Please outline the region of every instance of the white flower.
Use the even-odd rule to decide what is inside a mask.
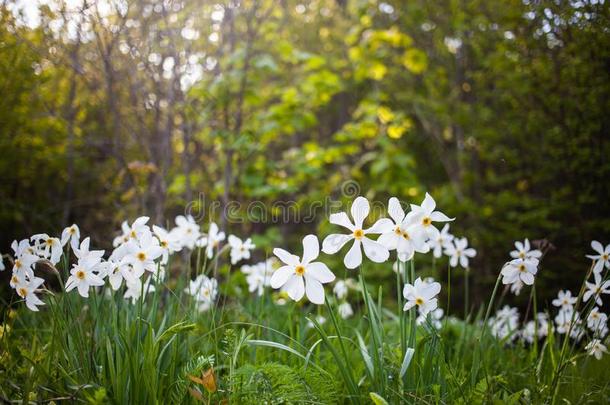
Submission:
[[[595,264],[593,271],[597,273],[601,272],[604,268],[609,269],[610,267],[610,243],[605,248],[600,242],[593,240],[591,244],[592,249],[596,251],[597,255],[587,255],[585,256],[593,260]]]
[[[134,304],[139,300],[142,295],[146,296],[146,294],[150,293],[155,291],[155,287],[151,283],[152,277],[148,277],[145,281],[138,279],[132,282],[126,280],[126,284],[127,288],[123,297],[127,300],[131,300],[131,303]]]
[[[169,232],[163,228],[153,224],[153,231],[155,235],[159,241],[159,245],[163,251],[161,263],[166,264],[169,258],[169,255],[179,251],[182,249],[182,246],[175,235]]]
[[[520,281],[527,285],[533,285],[537,271],[538,261],[537,259],[525,259],[517,258],[505,264],[501,271],[503,278],[502,280],[503,284],[512,284],[518,281]]]
[[[599,311],[599,307],[594,307],[590,312],[587,318],[587,326],[591,331],[596,332],[604,331],[606,327],[608,316],[604,313]]]
[[[338,306],[338,312],[342,319],[347,319],[353,316],[353,310],[349,302],[344,302]]]
[[[146,224],[150,218],[146,216],[143,216],[136,219],[130,227],[127,222],[128,221],[124,221],[121,226],[122,228],[122,235],[115,238],[113,242],[113,246],[116,247],[131,240],[139,240],[143,234],[150,233],[150,229]]]
[[[185,292],[193,297],[198,305],[198,310],[202,312],[210,309],[218,294],[217,281],[213,278],[209,278],[203,274],[201,274],[189,282],[189,286],[185,290]]]
[[[157,239],[153,238],[151,233],[143,233],[139,241],[132,241],[128,242],[128,253],[125,258],[126,262],[131,265],[135,274],[136,278],[138,278],[146,271],[157,274],[158,268],[155,260],[163,254],[163,250],[159,245]]]
[[[580,316],[578,312],[574,313],[574,311],[571,307],[568,309],[561,308],[555,318],[556,329],[559,334],[566,334],[570,329],[570,325],[572,325],[572,331],[570,332],[571,336],[574,334],[580,321]],[[572,324],[572,317],[575,320]]]
[[[583,296],[583,300],[586,302],[593,297],[597,305],[603,305],[601,294],[610,294],[610,280],[603,281],[602,279],[601,272],[594,272],[595,283],[586,282],[586,290]]]
[[[416,325],[423,325],[427,323],[428,319],[433,327],[438,330],[440,330],[442,326],[441,320],[444,316],[444,312],[442,308],[436,308],[435,310],[431,311],[426,315],[420,314],[416,319]]]
[[[544,337],[548,335],[549,327],[548,318],[545,313],[538,313],[537,316],[538,320],[537,331],[539,339]],[[534,339],[536,335],[536,325],[534,320],[530,320],[525,326],[525,327],[521,333],[521,336],[529,343],[533,343]]]
[[[206,250],[208,258],[212,258],[214,254],[214,250],[217,249],[220,243],[225,240],[225,232],[220,231],[216,223],[212,222],[210,225],[209,231],[207,236],[202,238],[201,242],[202,246],[206,246]]]
[[[516,280],[516,281],[512,283],[510,287],[510,291],[515,295],[518,296],[520,293],[522,289],[525,284],[519,279]]]
[[[61,257],[63,252],[61,242],[58,238],[51,237],[46,234],[39,234],[31,236],[31,240],[35,242],[35,249],[40,256],[50,261],[54,265],[58,263]]]
[[[510,256],[514,259],[520,259],[524,260],[529,259],[534,259],[539,260],[542,255],[542,252],[536,249],[531,250],[530,241],[526,238],[523,243],[519,241],[515,241],[515,246],[516,250],[510,252]]]
[[[573,306],[577,301],[577,297],[572,297],[571,291],[567,290],[560,290],[558,294],[557,298],[552,301],[552,304],[557,307],[561,307],[562,310],[572,310]]]
[[[445,249],[445,255],[450,257],[450,267],[456,267],[459,263],[462,268],[467,269],[469,268],[469,258],[476,257],[476,250],[468,247],[468,241],[466,237],[461,238],[455,238],[451,244]]]
[[[507,305],[506,304],[503,308],[497,311],[495,317],[490,318],[488,322],[491,327],[491,335],[499,339],[507,339],[510,341],[514,340],[517,336],[516,331],[518,330],[519,316],[518,309]]]
[[[31,310],[36,312],[40,310],[36,307],[45,304],[34,294],[37,288],[44,283],[44,279],[36,277],[33,277],[31,280],[27,281],[24,280],[17,286],[16,291],[19,296],[24,299],[27,307]]]
[[[74,252],[76,257],[83,260],[89,258],[89,257],[99,259],[103,257],[105,250],[96,250],[90,251],[90,237],[86,237],[80,244],[81,245],[74,248]]]
[[[196,243],[201,237],[200,226],[195,222],[194,218],[190,215],[184,216],[180,215],[175,218],[176,228],[172,229],[171,233],[174,238],[184,247],[186,247],[191,250],[194,248]]]
[[[77,287],[79,294],[83,297],[87,298],[89,294],[89,288],[92,286],[102,286],[104,283],[103,279],[96,273],[101,270],[102,266],[99,258],[89,256],[78,260],[71,270],[71,275],[66,282],[65,289],[68,292]]]
[[[449,233],[449,224],[445,224],[440,232],[437,237],[428,241],[429,246],[433,249],[433,256],[436,258],[440,258],[445,250],[450,246],[452,241],[453,241],[454,237],[453,235]]]
[[[450,218],[440,211],[435,211],[436,204],[433,198],[427,193],[426,194],[421,206],[411,204],[411,211],[410,215],[413,217],[413,222],[418,223],[423,229],[428,238],[433,240],[437,239],[439,232],[437,228],[431,223],[436,222],[446,222],[453,221],[455,218]]]
[[[321,262],[312,262],[319,256],[319,242],[317,236],[313,235],[306,235],[302,242],[303,246],[303,254],[302,258],[291,254],[284,250],[276,247],[273,252],[285,265],[277,269],[272,276],[270,284],[272,288],[277,289],[284,286],[289,297],[295,301],[299,301],[305,294],[310,301],[315,304],[323,304],[325,297],[323,284],[331,282],[335,279],[335,275],[331,272],[325,264]]]
[[[407,300],[403,308],[404,312],[417,305],[420,315],[426,316],[431,311],[435,310],[438,305],[438,301],[436,297],[439,293],[441,289],[440,283],[436,282],[428,283],[420,279],[422,278],[417,278],[413,285],[409,284],[405,284],[403,291],[403,297]]]
[[[242,273],[246,274],[246,280],[248,284],[248,289],[251,293],[256,291],[258,296],[262,296],[265,287],[270,286],[270,282],[276,262],[275,258],[269,258],[268,260],[252,265],[243,265],[241,268]]]
[[[330,223],[342,226],[350,230],[351,234],[333,234],[329,235],[324,239],[323,244],[322,251],[327,254],[332,254],[337,253],[350,239],[355,241],[344,258],[344,265],[349,269],[353,269],[359,266],[362,262],[362,247],[366,256],[374,262],[382,263],[388,259],[389,255],[388,249],[382,244],[365,236],[368,234],[377,234],[386,232],[392,228],[392,222],[386,218],[378,220],[373,226],[367,229],[363,229],[363,224],[370,211],[369,201],[363,197],[357,197],[354,201],[351,207],[351,213],[354,223],[351,222],[347,214],[343,212],[330,215],[329,219]]]
[[[338,280],[333,288],[333,291],[336,296],[339,300],[341,300],[347,297],[348,292],[348,288],[347,283],[343,280]]]
[[[255,247],[250,238],[243,241],[239,238],[233,235],[228,235],[228,242],[231,248],[230,252],[231,262],[233,265],[241,260],[250,258],[250,251],[254,249]]]
[[[427,238],[424,227],[420,225],[419,218],[411,213],[407,215],[402,208],[398,199],[393,197],[389,200],[388,207],[388,212],[394,223],[386,225],[386,228],[378,239],[378,242],[385,246],[388,250],[392,250],[396,249],[399,260],[404,261],[410,260],[413,256],[415,252],[426,253],[430,250],[426,242]]]
[[[321,326],[322,325],[326,322],[326,318],[321,315],[317,315],[315,318],[316,322]],[[309,322],[308,320],[306,327],[309,328],[314,328],[314,323],[310,320]]]
[[[607,353],[607,348],[602,343],[599,339],[594,339],[586,345],[585,349],[588,353],[590,355],[594,356],[597,360],[601,360],[603,356],[603,354]]]
[[[61,243],[62,247],[66,245],[69,240],[70,244],[73,250],[77,249],[80,241],[80,232],[79,228],[75,223],[63,230],[61,237]]]
[[[26,276],[30,279],[34,277],[32,266],[37,262],[39,258],[33,254],[34,250],[30,245],[28,239],[25,239],[19,242],[13,240],[11,247],[13,249],[15,258],[12,270],[13,274],[22,277]]]

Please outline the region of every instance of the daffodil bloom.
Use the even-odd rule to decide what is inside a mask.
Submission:
[[[11,247],[14,252],[14,259],[12,271],[14,275],[16,274],[22,277],[34,278],[34,274],[32,268],[33,264],[40,259],[37,256],[33,254],[34,250],[30,245],[28,239],[25,239],[19,242],[15,241],[12,242]]]
[[[343,319],[347,319],[351,317],[354,313],[352,308],[349,302],[343,302],[343,303],[339,305],[337,309],[339,316]]]
[[[441,289],[440,283],[436,282],[429,283],[424,281],[420,278],[417,278],[413,285],[409,284],[405,284],[403,291],[403,295],[406,300],[403,310],[406,311],[417,305],[420,315],[425,316],[431,311],[435,310],[438,305],[438,301],[436,297],[439,293]]]
[[[169,255],[179,251],[182,249],[182,246],[174,235],[163,228],[156,225],[153,225],[152,229],[154,234],[159,241],[159,245],[163,251],[162,256],[161,263],[166,264],[169,259]]]
[[[577,297],[573,297],[571,291],[567,290],[560,290],[558,294],[557,298],[552,301],[552,304],[557,307],[559,307],[563,310],[572,310],[573,306],[577,302]]]
[[[172,236],[183,246],[191,250],[194,249],[196,242],[201,238],[200,226],[195,222],[194,218],[190,215],[184,216],[180,215],[175,218],[176,228],[172,229],[171,232]]]
[[[469,268],[469,258],[472,258],[476,256],[476,250],[468,247],[468,241],[466,237],[462,238],[455,238],[451,244],[445,249],[445,255],[450,257],[450,267],[456,267],[459,263],[462,268],[467,269]]]
[[[131,300],[131,303],[134,304],[142,297],[142,295],[146,296],[147,294],[155,291],[155,287],[151,283],[151,278],[153,277],[149,277],[144,281],[141,279],[137,279],[133,282],[126,281],[127,288],[123,297],[123,298],[127,300]]]
[[[47,259],[54,265],[58,263],[61,257],[63,252],[61,242],[58,238],[51,237],[46,234],[39,234],[31,236],[31,240],[35,242],[37,254],[46,259]]]
[[[501,270],[503,284],[512,284],[518,281],[520,281],[527,285],[533,285],[537,271],[538,261],[537,259],[524,259],[518,258],[507,263]]]
[[[594,267],[593,272],[597,273],[601,272],[604,268],[609,269],[610,267],[610,243],[604,247],[600,242],[593,240],[591,244],[592,249],[596,251],[597,255],[585,255],[594,261]]]
[[[105,250],[90,250],[90,237],[86,237],[80,244],[76,249],[74,249],[75,256],[79,259],[93,258],[100,259],[103,257]]]
[[[27,307],[31,310],[36,312],[40,310],[36,307],[44,304],[35,294],[36,289],[45,282],[43,278],[34,277],[30,280],[21,283],[17,286],[16,291],[19,296],[24,299]]]
[[[214,254],[215,250],[217,250],[221,242],[225,240],[225,233],[219,230],[219,228],[215,222],[211,222],[208,234],[201,239],[201,246],[206,246],[206,251],[208,258],[212,258]]]
[[[348,288],[347,283],[343,280],[338,280],[333,288],[333,291],[336,297],[340,300],[345,299],[347,296],[348,292]]]
[[[216,299],[218,292],[218,287],[217,280],[213,278],[209,278],[201,273],[199,276],[189,282],[189,286],[185,290],[185,292],[193,297],[198,305],[198,310],[201,312],[209,310]]]
[[[305,294],[312,303],[320,305],[324,303],[325,296],[322,284],[328,283],[335,280],[335,276],[323,262],[313,262],[319,255],[319,242],[317,236],[313,235],[306,235],[302,242],[303,246],[303,255],[301,258],[277,247],[273,251],[274,255],[285,265],[277,269],[272,276],[271,281],[271,287],[275,289],[284,287],[289,297],[295,301],[299,301]]]
[[[388,207],[388,212],[393,223],[387,225],[385,230],[377,241],[386,247],[390,250],[396,249],[399,260],[404,261],[410,260],[413,256],[415,252],[426,253],[429,251],[429,245],[426,243],[427,237],[423,226],[421,226],[418,217],[410,213],[406,215],[402,208],[398,199],[393,197],[389,200]]]
[[[100,286],[104,285],[103,279],[96,273],[101,270],[103,266],[99,258],[93,257],[85,257],[84,259],[80,259],[73,267],[70,272],[71,274],[66,282],[65,289],[67,293],[76,287],[80,296],[87,298],[89,295],[89,290],[91,286]]]
[[[561,308],[555,318],[556,329],[558,334],[566,334],[572,328],[571,335],[572,335],[577,326],[580,322],[580,316],[578,312],[574,313],[572,306],[568,309]]]
[[[536,327],[538,332],[537,338],[540,339],[546,337],[548,334],[549,324],[547,315],[544,313],[537,313],[537,326],[535,321],[531,320],[526,324],[524,328],[521,332],[521,337],[529,343],[533,343],[536,335]]]
[[[440,330],[442,326],[441,320],[444,315],[444,310],[441,308],[437,308],[425,315],[419,315],[416,319],[416,325],[422,325],[426,324],[429,320],[430,323],[435,329]]]
[[[240,270],[245,274],[248,285],[249,292],[257,292],[257,296],[262,296],[264,291],[264,287],[270,286],[271,277],[274,271],[274,267],[276,262],[275,258],[269,258],[268,260],[252,265],[243,265]]]
[[[238,237],[233,235],[229,235],[228,242],[231,248],[230,252],[231,262],[234,265],[241,260],[250,258],[250,251],[254,249],[255,247],[250,238],[243,241]]]
[[[435,201],[427,192],[421,206],[411,204],[411,210],[412,220],[420,226],[428,238],[433,240],[437,239],[439,232],[437,228],[433,224],[433,222],[446,222],[453,221],[455,218],[450,218],[443,213],[435,210],[436,206]]]
[[[535,249],[531,249],[530,241],[526,238],[524,242],[516,241],[515,246],[516,249],[510,252],[510,256],[514,259],[520,259],[524,260],[529,259],[534,259],[539,260],[542,255],[542,251]]]
[[[585,348],[585,349],[589,355],[594,356],[597,360],[601,360],[604,354],[608,352],[606,346],[602,344],[602,342],[598,339],[594,339],[588,343]]]
[[[603,332],[606,327],[608,316],[604,313],[599,311],[599,307],[594,307],[589,313],[587,320],[587,326],[591,331],[600,333]]]
[[[601,294],[610,294],[610,280],[603,281],[601,274],[601,272],[594,272],[594,277],[595,283],[586,282],[586,286],[587,290],[584,292],[583,299],[586,302],[593,297],[597,305],[603,305]]]
[[[506,304],[503,308],[497,311],[494,317],[490,318],[488,322],[490,326],[492,336],[502,340],[506,339],[510,341],[514,340],[517,336],[519,317],[519,313],[517,308],[511,307]]]
[[[367,199],[363,197],[357,197],[354,201],[351,207],[351,214],[354,221],[352,224],[346,212],[331,214],[329,219],[330,223],[342,226],[349,230],[350,234],[332,234],[327,236],[324,240],[322,246],[322,251],[327,254],[332,254],[336,253],[347,243],[352,240],[355,241],[344,258],[344,265],[349,269],[353,269],[359,266],[362,262],[362,248],[367,257],[374,262],[381,263],[387,260],[389,256],[389,249],[379,242],[370,239],[365,235],[384,233],[392,229],[392,221],[386,218],[376,221],[374,225],[367,229],[363,229],[363,224],[369,213],[370,209],[369,203]]]
[[[153,273],[157,273],[157,265],[155,262],[163,253],[163,249],[160,247],[157,239],[153,238],[151,232],[142,234],[139,241],[132,241],[128,242],[128,248],[129,252],[125,258],[126,262],[130,264],[136,274],[136,278],[138,278],[146,271]]]
[[[454,236],[448,232],[450,227],[449,224],[445,224],[439,233],[437,237],[428,241],[428,244],[433,251],[433,256],[438,259],[442,256],[444,250],[446,250],[450,245],[453,240]]]
[[[150,217],[144,216],[138,218],[132,223],[131,227],[126,220],[122,224],[122,234],[113,240],[113,246],[116,247],[123,243],[127,243],[131,240],[135,240],[138,241],[141,236],[146,233],[151,233],[147,223]]]
[[[79,228],[75,223],[70,226],[65,228],[62,233],[61,238],[61,243],[62,247],[66,245],[69,241],[72,248],[74,250],[78,248],[80,240],[80,232]]]

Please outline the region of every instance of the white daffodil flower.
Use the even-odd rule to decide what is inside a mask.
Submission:
[[[58,263],[63,253],[61,242],[58,238],[51,237],[46,234],[36,234],[31,237],[31,240],[35,242],[35,249],[37,254],[41,257],[47,259],[54,265]]]
[[[66,282],[65,289],[67,293],[76,287],[80,296],[87,298],[89,295],[89,290],[91,286],[100,286],[104,285],[104,280],[96,273],[102,270],[103,266],[99,258],[90,256],[79,260],[73,267],[70,272],[71,274]]]
[[[167,264],[170,255],[181,250],[182,246],[176,237],[169,232],[163,228],[153,224],[152,228],[154,234],[159,241],[159,245],[163,250],[161,262],[163,264]]]
[[[603,281],[601,274],[601,272],[594,272],[594,277],[595,283],[586,282],[586,286],[587,290],[584,292],[583,299],[586,302],[593,297],[597,305],[603,305],[601,294],[610,294],[610,280]]]
[[[433,251],[433,256],[438,259],[443,255],[443,251],[447,249],[451,244],[454,238],[454,236],[448,232],[450,227],[449,224],[445,224],[435,239],[429,239],[428,244]]]
[[[127,287],[124,294],[123,298],[127,300],[131,300],[131,304],[136,304],[142,295],[146,296],[147,294],[155,291],[155,287],[151,282],[152,277],[148,277],[145,281],[140,280],[142,279],[137,279],[133,282],[126,282]]]
[[[514,245],[516,249],[510,252],[510,256],[514,259],[534,259],[539,260],[542,255],[542,251],[535,249],[531,249],[530,241],[526,238],[524,242],[516,241]]]
[[[577,301],[577,297],[573,297],[571,291],[567,290],[560,290],[558,294],[557,298],[552,301],[552,304],[557,307],[559,307],[563,310],[572,310],[574,305]]]
[[[243,265],[241,268],[242,273],[246,274],[246,280],[248,284],[248,289],[250,293],[256,292],[258,296],[262,296],[265,287],[270,286],[271,277],[274,271],[274,268],[277,262],[274,257],[267,260],[253,265]]]
[[[520,281],[527,285],[533,285],[538,268],[538,259],[525,259],[517,258],[505,264],[501,271],[503,278],[502,280],[503,284],[512,284]]]
[[[228,237],[228,242],[231,248],[230,252],[231,264],[235,265],[235,264],[241,260],[250,258],[250,251],[256,247],[252,242],[250,237],[244,241],[237,237],[238,236],[230,235]]]
[[[208,258],[212,258],[216,249],[219,247],[220,243],[225,240],[225,233],[219,230],[218,226],[215,222],[211,222],[208,235],[201,238],[201,247],[205,246],[207,255]]]
[[[347,319],[351,317],[354,313],[352,308],[349,302],[343,302],[343,303],[339,305],[337,309],[338,313],[342,319]]]
[[[149,217],[145,216],[136,218],[130,227],[127,221],[124,221],[121,226],[122,228],[122,234],[114,239],[113,246],[116,247],[121,244],[126,243],[132,240],[138,241],[142,235],[146,233],[150,233],[150,229],[147,224]]]
[[[70,226],[65,228],[62,233],[61,238],[61,243],[62,247],[66,245],[69,241],[72,248],[74,251],[78,248],[80,240],[80,232],[79,228],[75,223]]]
[[[273,251],[274,255],[278,257],[281,262],[285,264],[276,270],[271,277],[271,287],[277,289],[284,286],[285,290],[289,297],[295,301],[299,301],[305,294],[312,303],[320,305],[324,303],[325,296],[322,284],[328,283],[335,280],[335,276],[323,262],[313,262],[319,255],[319,242],[317,236],[313,235],[306,235],[302,242],[303,246],[303,255],[301,258],[277,247]]]
[[[201,238],[200,226],[195,222],[194,218],[190,215],[185,216],[180,215],[175,218],[175,222],[177,226],[170,231],[172,235],[182,246],[187,248],[190,250],[194,249],[196,242]]]
[[[333,291],[336,297],[340,300],[342,300],[346,298],[348,293],[348,288],[347,283],[343,280],[338,280],[333,288]]]
[[[44,304],[35,294],[36,289],[44,283],[44,279],[37,277],[33,277],[31,280],[22,282],[17,286],[16,291],[19,296],[25,300],[26,305],[30,310],[36,312],[40,310],[36,307]]]
[[[437,308],[438,304],[436,296],[440,293],[441,287],[438,282],[427,283],[418,277],[415,281],[413,285],[409,284],[405,284],[403,291],[403,297],[407,300],[403,308],[404,312],[417,305],[420,315],[426,316],[429,312],[433,311]]]
[[[598,339],[594,339],[588,343],[585,348],[585,349],[589,355],[594,356],[597,360],[601,360],[604,354],[608,352],[606,346],[602,344],[602,342]]]
[[[604,268],[609,269],[610,267],[610,244],[606,245],[605,247],[598,241],[595,240],[591,242],[592,249],[598,254],[594,255],[586,255],[586,257],[591,259],[595,262],[593,272],[597,273],[601,272]]]
[[[389,199],[388,208],[388,212],[393,223],[391,227],[386,225],[387,229],[380,236],[377,241],[390,250],[396,250],[398,259],[404,262],[411,259],[415,252],[426,253],[429,251],[429,246],[426,242],[427,238],[425,228],[421,225],[418,217],[412,213],[406,214],[402,208],[398,199],[394,197]]]
[[[208,277],[202,274],[201,274],[189,282],[189,286],[185,290],[185,292],[193,297],[198,305],[198,310],[201,312],[208,311],[216,299],[218,292],[218,284],[216,279]]]
[[[157,273],[158,265],[154,262],[163,254],[163,250],[159,244],[158,240],[152,236],[150,232],[141,234],[139,241],[133,240],[127,243],[129,253],[125,256],[125,261],[130,264],[137,278],[141,277],[144,272],[148,271],[152,273]]]
[[[416,319],[416,325],[423,325],[427,323],[429,318],[431,324],[435,329],[440,330],[442,326],[442,322],[441,321],[444,315],[444,310],[441,308],[437,308],[425,315],[419,315]]]
[[[476,250],[468,247],[468,241],[466,237],[461,238],[455,238],[451,244],[445,249],[445,255],[450,257],[450,267],[456,267],[459,263],[462,268],[467,269],[469,268],[469,258],[472,258],[476,256]]]
[[[90,237],[86,237],[80,244],[81,245],[74,249],[75,256],[79,259],[95,258],[100,259],[102,258],[105,252],[104,250],[90,250]]]
[[[562,334],[566,334],[571,328],[572,330],[571,334],[572,334],[580,322],[580,315],[577,311],[575,314],[572,306],[568,309],[561,308],[555,318],[556,329],[557,333]],[[574,320],[572,324],[572,319]]]
[[[329,219],[330,223],[342,226],[350,230],[351,234],[332,234],[327,236],[324,240],[322,246],[322,251],[327,254],[332,254],[337,253],[350,239],[355,241],[344,258],[344,264],[349,269],[353,269],[359,266],[362,262],[362,249],[369,259],[380,264],[389,258],[389,250],[381,243],[368,238],[366,235],[384,233],[392,229],[392,221],[386,218],[380,219],[373,224],[373,226],[367,229],[363,229],[363,224],[370,211],[369,201],[363,197],[357,197],[354,201],[351,207],[351,213],[354,223],[351,222],[347,214],[343,212],[330,215]]]
[[[421,206],[411,204],[411,211],[412,221],[419,224],[428,238],[433,240],[437,239],[439,232],[437,228],[433,224],[433,222],[446,222],[453,221],[455,218],[450,218],[443,213],[435,210],[436,206],[435,201],[427,192]]]
[[[596,332],[604,331],[607,323],[608,317],[605,313],[601,312],[598,307],[594,307],[589,313],[587,320],[587,326],[591,331]]]

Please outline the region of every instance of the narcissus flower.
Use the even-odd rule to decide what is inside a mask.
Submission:
[[[275,289],[283,287],[290,298],[298,302],[305,294],[312,303],[320,305],[324,303],[325,296],[322,284],[332,282],[336,277],[323,262],[313,262],[319,256],[319,242],[317,236],[313,235],[307,235],[303,240],[303,254],[302,259],[280,248],[276,248],[272,251],[279,259],[285,265],[277,269],[272,276],[271,281],[271,287]]]
[[[453,235],[449,233],[449,224],[445,224],[436,238],[428,240],[429,247],[433,249],[433,256],[436,258],[440,258],[445,250],[450,246],[452,241],[453,241],[454,237]]]
[[[169,257],[169,255],[179,251],[182,249],[182,245],[181,245],[176,237],[172,234],[163,228],[153,224],[153,230],[154,234],[159,241],[159,245],[163,251],[162,255],[161,264],[167,264]]]
[[[604,354],[608,352],[606,346],[602,344],[602,342],[598,339],[594,339],[586,345],[585,349],[589,355],[594,356],[597,360],[601,360]]]
[[[438,229],[433,224],[433,222],[446,222],[453,221],[455,218],[450,218],[443,213],[435,210],[436,206],[435,201],[427,192],[421,206],[411,204],[411,214],[413,217],[413,222],[419,224],[429,239],[436,239],[439,233]]]
[[[249,292],[256,292],[258,296],[262,296],[264,291],[264,287],[270,286],[271,277],[274,271],[274,268],[277,262],[275,258],[269,258],[268,260],[252,265],[243,265],[240,270],[245,274]]]
[[[379,242],[368,238],[366,235],[384,233],[392,229],[392,221],[386,218],[378,220],[371,228],[363,229],[363,224],[369,213],[370,207],[368,200],[363,197],[357,197],[354,201],[351,207],[351,214],[354,222],[352,223],[347,214],[343,212],[330,215],[329,221],[333,224],[339,225],[346,228],[351,232],[348,234],[332,234],[327,236],[324,240],[322,246],[322,251],[327,254],[332,254],[336,253],[347,243],[352,240],[355,241],[344,258],[344,265],[349,269],[353,269],[359,266],[362,262],[362,249],[369,259],[380,264],[389,258],[389,249]]]
[[[608,316],[604,313],[599,311],[599,307],[594,307],[590,312],[587,318],[587,327],[592,331],[598,334],[598,336],[604,336],[607,331],[607,324]]]
[[[530,241],[526,238],[524,242],[516,241],[515,246],[516,250],[511,251],[510,254],[513,259],[520,259],[524,260],[529,259],[534,259],[539,260],[542,255],[542,252],[536,249],[531,249]]]
[[[131,240],[139,240],[142,235],[146,233],[150,233],[150,229],[147,224],[149,217],[145,216],[136,218],[130,227],[127,221],[124,221],[121,226],[122,228],[122,234],[114,239],[113,246],[116,247]]]
[[[462,268],[467,269],[469,268],[469,258],[472,258],[476,256],[476,250],[468,247],[468,241],[466,237],[462,238],[455,238],[452,243],[445,250],[445,254],[450,257],[450,267],[456,267],[459,263]]]
[[[99,258],[93,257],[87,257],[83,259],[79,259],[77,263],[73,265],[70,276],[66,282],[65,289],[67,293],[76,287],[80,296],[87,298],[89,295],[89,290],[91,286],[100,286],[104,285],[103,279],[97,274],[103,267]]]
[[[337,298],[341,300],[347,297],[348,292],[348,288],[347,283],[343,280],[338,280],[333,288],[333,291]]]
[[[431,311],[426,315],[419,315],[416,319],[416,325],[422,325],[427,324],[429,318],[430,323],[435,329],[440,330],[442,326],[442,322],[441,321],[444,315],[444,312],[442,308],[436,308],[435,310]]]
[[[503,278],[502,280],[503,284],[512,284],[520,281],[527,285],[533,285],[537,271],[538,261],[537,259],[525,259],[517,258],[505,264],[501,271]]]
[[[141,236],[139,241],[131,241],[127,244],[129,252],[125,258],[127,262],[132,266],[137,279],[146,271],[153,273],[157,273],[158,266],[155,262],[163,253],[163,249],[160,247],[157,239],[153,238],[151,233],[143,233]]]
[[[231,260],[231,264],[235,264],[241,260],[250,258],[250,251],[254,249],[255,247],[250,238],[243,241],[238,237],[233,235],[229,235],[228,242],[231,248],[230,253]]]
[[[198,310],[201,312],[209,310],[214,302],[218,293],[218,284],[216,279],[208,277],[202,274],[201,274],[189,282],[189,286],[186,288],[185,292],[193,297],[198,305]]]
[[[394,224],[389,224],[377,241],[386,247],[390,250],[397,250],[397,255],[399,260],[404,261],[410,260],[413,256],[415,252],[426,253],[430,250],[426,242],[427,238],[424,228],[420,223],[417,217],[411,213],[406,214],[402,208],[398,199],[393,197],[389,200],[388,207],[388,212]]]
[[[584,292],[583,299],[586,303],[589,299],[593,298],[597,305],[603,305],[601,294],[610,294],[610,280],[603,281],[602,277],[601,272],[595,272],[594,277],[595,283],[586,282],[586,286],[587,290]]]
[[[51,237],[46,234],[38,234],[32,236],[31,240],[35,242],[35,249],[37,254],[41,257],[47,259],[54,265],[58,263],[61,257],[63,252],[61,242],[58,238]]]
[[[421,278],[417,278],[412,286],[411,284],[405,284],[403,291],[403,297],[407,300],[403,308],[404,312],[417,305],[420,315],[426,316],[429,312],[434,310],[437,308],[438,304],[436,296],[440,293],[441,287],[438,282],[424,282]]]
[[[339,305],[337,309],[339,314],[342,319],[347,319],[353,316],[353,310],[349,302],[343,302],[343,303]]]
[[[191,250],[195,248],[196,242],[201,238],[200,226],[196,223],[194,218],[190,215],[184,216],[180,215],[175,218],[176,228],[171,230],[172,235],[182,246],[187,248]]]
[[[24,299],[27,307],[31,310],[36,312],[40,310],[36,307],[44,304],[35,294],[36,289],[45,282],[43,278],[34,277],[28,281],[24,281],[17,285],[16,291],[19,296]]]
[[[208,231],[208,235],[201,239],[201,246],[205,246],[208,258],[212,258],[214,254],[221,242],[225,240],[225,232],[220,231],[216,223],[212,222]]]
[[[557,307],[559,307],[564,310],[572,310],[573,306],[577,301],[577,297],[573,297],[571,291],[567,290],[560,290],[558,294],[557,298],[552,301],[552,304]]]
[[[604,247],[600,242],[593,240],[591,244],[592,249],[598,254],[592,255],[585,255],[594,261],[594,267],[593,272],[597,273],[601,272],[604,268],[609,269],[610,267],[610,243]]]
[[[80,232],[79,228],[75,223],[70,226],[65,228],[62,233],[61,238],[61,243],[62,247],[66,245],[69,240],[72,249],[77,249],[80,241]]]

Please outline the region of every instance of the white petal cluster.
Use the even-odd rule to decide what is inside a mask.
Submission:
[[[504,265],[501,271],[503,284],[512,286],[509,288],[515,295],[519,294],[524,285],[534,285],[535,277],[538,271],[539,262],[542,256],[542,252],[536,249],[532,249],[529,240],[526,238],[524,242],[518,241],[515,242],[515,249],[509,253],[512,259]]]

